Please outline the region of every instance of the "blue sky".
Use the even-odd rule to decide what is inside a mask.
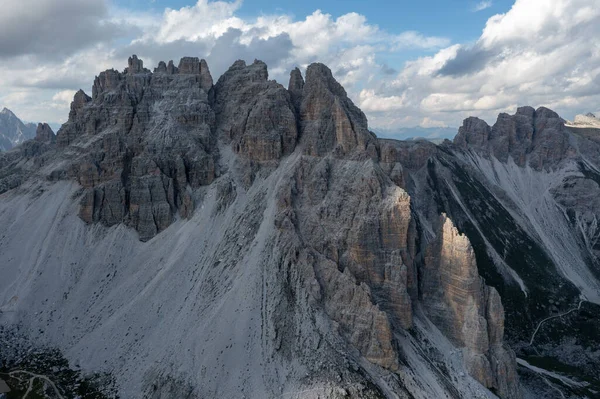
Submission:
[[[416,1],[396,0],[332,0],[328,1],[318,0],[288,1],[258,0],[245,0],[239,10],[239,15],[250,18],[265,14],[285,13],[293,15],[299,19],[311,14],[318,9],[337,17],[350,12],[354,12],[364,15],[369,21],[388,31],[398,33],[408,30],[413,30],[425,32],[431,35],[450,37],[455,43],[477,39],[489,17],[497,13],[503,13],[509,10],[514,1],[509,0],[494,0],[489,7],[479,12],[472,12],[480,1],[462,0],[424,0]],[[141,10],[161,10],[167,7],[175,9],[196,4],[194,0],[117,0],[114,4],[123,7]]]
[[[428,35],[448,38],[453,43],[467,43],[475,41],[479,36],[488,18],[494,14],[507,12],[513,4],[512,0],[479,1],[467,0],[433,0],[413,1],[373,0],[332,0],[328,1],[318,0],[292,1],[244,0],[236,15],[250,19],[264,15],[287,14],[301,20],[316,10],[329,14],[334,18],[353,12],[365,16],[368,22],[390,33],[400,33],[406,31],[417,31]],[[119,7],[145,12],[149,10],[160,12],[166,8],[176,9],[193,6],[197,1],[191,0],[117,0],[113,3]],[[394,68],[400,68],[405,61],[434,52],[434,49],[407,49],[401,52],[391,53],[379,53],[378,58],[384,63]],[[478,5],[486,6],[483,10],[478,10]]]
[[[477,6],[487,2],[468,0],[422,0],[418,1],[396,0],[332,0],[328,1],[318,0],[290,1],[256,0],[244,0],[237,14],[246,18],[254,18],[261,15],[288,14],[298,19],[302,19],[319,9],[335,18],[351,12],[355,12],[365,16],[369,22],[391,33],[400,33],[404,31],[418,31],[429,35],[449,38],[453,43],[467,43],[475,41],[480,35],[488,18],[495,14],[507,12],[513,4],[513,0],[500,0],[490,1],[488,6],[482,10],[477,10]],[[158,11],[168,8],[177,9],[195,4],[194,0],[119,0],[114,2],[116,6],[144,11],[151,9]],[[389,64],[398,64],[434,50],[422,51],[409,50],[396,54],[381,54],[381,58]]]
[[[514,113],[519,105],[548,106],[569,120],[577,114],[600,111],[600,8],[595,0],[431,0],[409,1],[307,0],[301,1],[249,0],[28,0],[30,7],[22,7],[22,0],[3,0],[3,12],[0,17],[0,107],[8,107],[24,120],[61,123],[66,120],[73,95],[80,88],[89,93],[95,75],[108,68],[123,70],[130,54],[137,54],[151,70],[159,61],[194,55],[206,59],[215,80],[238,58],[251,62],[257,57],[268,64],[270,77],[286,86],[290,70],[297,66],[302,69],[312,62],[322,62],[329,66],[350,97],[367,115],[371,128],[392,136],[402,129],[418,126],[425,128],[457,128],[468,116],[479,116],[492,125],[500,112]]]

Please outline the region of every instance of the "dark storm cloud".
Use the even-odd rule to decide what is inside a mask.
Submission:
[[[498,58],[498,51],[485,49],[478,45],[470,47],[463,47],[458,50],[455,58],[448,60],[442,68],[438,71],[438,75],[443,76],[451,76],[456,77],[468,75],[476,73],[482,70],[490,63]]]
[[[53,60],[70,55],[81,49],[100,42],[107,42],[127,34],[134,34],[137,30],[132,27],[121,26],[107,21],[108,11],[105,0],[33,0],[25,2],[21,0],[2,0],[0,18],[0,58],[8,58],[29,55],[36,56],[40,59],[46,59]]]

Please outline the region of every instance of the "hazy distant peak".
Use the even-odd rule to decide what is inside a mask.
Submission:
[[[36,132],[36,125],[31,123],[25,124],[10,110],[5,107],[0,112],[0,151],[7,151],[25,141],[34,137]]]
[[[566,125],[570,127],[585,128],[600,128],[600,120],[592,113],[590,112],[584,115],[576,115],[573,122],[567,121]]]

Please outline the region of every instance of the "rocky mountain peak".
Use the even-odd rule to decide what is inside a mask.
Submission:
[[[92,98],[80,90],[74,96],[68,122],[58,131],[57,142],[60,147],[68,146],[80,139],[92,140],[104,153],[101,161],[92,160],[97,155],[86,154],[70,172],[90,193],[82,203],[81,217],[88,222],[102,221],[109,225],[124,221],[136,227],[143,239],[152,237],[171,223],[174,214],[190,215],[193,209],[186,186],[195,187],[212,182],[218,172],[215,165],[216,143],[220,140],[230,145],[244,162],[250,162],[247,172],[247,182],[251,182],[263,163],[277,162],[281,157],[292,153],[300,141],[305,154],[322,156],[333,152],[336,157],[378,160],[380,147],[375,136],[369,131],[366,117],[353,103],[325,65],[313,64],[308,67],[306,83],[298,69],[291,72],[289,90],[274,81],[269,81],[267,65],[259,59],[248,65],[242,60],[237,61],[222,75],[214,86],[207,62],[196,57],[183,57],[176,68],[173,63],[160,62],[153,73],[144,68],[142,60],[133,54],[128,61],[128,66],[123,74],[113,68],[100,73],[94,80]],[[142,213],[136,209],[143,204],[145,194],[130,194],[136,183],[132,174],[142,174],[156,167],[172,188],[161,194],[157,192],[148,195],[152,203],[163,197],[160,214],[156,214],[156,205],[147,204],[155,211]],[[116,187],[124,193],[124,199],[110,194]],[[165,111],[159,115],[152,111],[157,104]],[[103,211],[110,203],[112,208],[110,216]],[[102,202],[96,199],[97,194],[104,196]],[[170,153],[183,150],[184,155]],[[138,197],[142,203],[134,204]]]
[[[291,71],[289,80],[288,89],[297,112],[299,112],[299,110],[302,98],[302,94],[305,82],[300,69],[296,67]]]
[[[164,61],[159,61],[158,66],[154,69],[154,73],[159,74],[163,73],[171,75],[178,73],[178,68],[174,66],[173,60],[170,60],[167,65]],[[212,83],[212,76],[211,78],[211,85]]]
[[[535,113],[536,112],[534,108],[530,106],[524,106],[522,107],[518,107],[517,110],[516,114],[518,115],[522,115],[528,117],[533,118],[533,117]]]
[[[196,75],[200,75],[200,84],[203,89],[208,92],[213,85],[213,80],[209,70],[207,62],[203,59],[199,59],[198,57],[182,57],[176,70],[172,67],[172,61],[170,61],[169,66],[165,67],[166,72],[171,74],[175,73]]]
[[[540,119],[555,119],[562,120],[558,114],[554,111],[548,108],[544,107],[539,107],[535,112],[535,118]]]
[[[148,70],[143,67],[143,61],[136,56],[137,55],[132,55],[128,60],[128,66],[125,71],[126,74],[136,74],[140,73],[149,72]]]
[[[166,73],[167,71],[167,66],[165,62],[163,61],[159,61],[158,66],[154,69],[154,73]]]
[[[567,126],[574,128],[591,128],[596,129],[600,128],[600,119],[598,119],[594,113],[588,113],[584,115],[576,115],[574,121],[575,122],[567,122]]]
[[[268,73],[266,63],[256,60],[248,66],[243,60],[238,60],[220,77],[214,88],[214,108],[217,120],[217,129],[218,137],[226,142],[231,144],[235,152],[243,155],[247,160],[257,162],[275,161],[292,152],[296,145],[298,134],[295,111],[289,94],[285,88],[277,82],[268,80]],[[254,172],[249,172],[249,180]]]
[[[479,148],[485,146],[490,137],[491,128],[485,121],[476,117],[470,117],[464,120],[463,124],[459,129],[458,133],[454,139],[455,144],[464,148],[471,146]]]
[[[458,346],[463,348],[464,360],[471,374],[483,385],[497,390],[501,397],[515,398],[520,396],[514,365],[515,361],[514,354],[507,348],[503,346],[502,339],[504,332],[504,312],[497,290],[486,285],[479,275],[474,251],[468,238],[461,234],[446,214],[442,214],[439,219],[437,237],[426,250],[422,281],[422,292],[425,308],[434,323]]]
[[[24,124],[12,111],[5,107],[0,112],[0,151],[7,151],[29,139],[33,138],[35,135],[35,124],[31,123]]]
[[[84,105],[92,100],[92,98],[87,95],[82,89],[80,89],[75,93],[73,101],[73,107],[71,107],[75,109],[79,109]]]
[[[292,92],[300,92],[303,90],[304,84],[304,79],[300,70],[298,67],[297,67],[292,70],[290,74],[290,78],[288,86],[288,90]]]
[[[46,123],[39,123],[36,130],[36,134],[34,139],[37,141],[47,143],[51,143],[55,142],[56,138],[56,136],[50,126]]]
[[[379,145],[374,134],[369,131],[366,115],[347,97],[346,92],[333,76],[331,70],[325,65],[318,63],[313,63],[307,68],[305,81],[302,92],[302,100],[300,105],[301,135],[305,148],[305,152],[310,155],[323,155],[332,151],[338,156],[360,157],[378,159],[379,155]]]
[[[198,57],[184,57],[180,59],[178,67],[179,73],[184,74],[200,74],[201,70],[200,61]]]
[[[246,397],[267,397],[314,386],[313,376],[354,388],[357,379],[375,386],[384,374],[395,392],[433,397],[487,395],[481,384],[504,398],[520,398],[514,353],[504,346],[504,310],[499,293],[480,277],[476,252],[481,249],[481,240],[470,242],[473,231],[452,202],[462,192],[449,184],[458,184],[464,159],[431,143],[380,140],[369,131],[366,117],[324,64],[310,64],[304,77],[298,68],[291,71],[288,88],[268,78],[268,68],[262,61],[237,61],[213,84],[207,63],[196,57],[185,57],[178,63],[160,61],[152,73],[146,70],[141,59],[131,56],[124,72],[110,69],[95,77],[92,98],[80,89],[74,96],[68,121],[60,128],[55,141],[50,126],[39,124],[36,140],[0,160],[0,193],[37,178],[50,188],[43,193],[41,211],[51,215],[50,247],[77,249],[60,251],[61,257],[39,256],[39,271],[49,262],[53,276],[67,264],[80,279],[65,297],[62,281],[49,295],[32,295],[36,311],[73,300],[75,294],[89,302],[84,308],[75,303],[70,319],[84,336],[71,340],[86,349],[89,337],[115,337],[128,344],[102,355],[125,376],[118,382],[126,397],[132,397],[129,381],[145,387],[144,375],[172,376],[160,368],[166,358],[181,358],[182,346],[200,349],[186,354],[181,377],[199,397],[230,397],[223,392],[251,374],[250,361],[262,367],[286,367],[257,377],[258,391],[248,391]],[[535,133],[557,128],[551,113],[523,107],[514,115],[502,114],[493,128],[479,118],[467,118],[455,141],[455,147],[494,156],[507,136],[513,143],[537,143]],[[125,333],[135,314],[145,315],[137,325],[149,330],[166,325],[154,321],[171,314],[183,341],[153,351],[155,333],[140,337]],[[124,303],[109,308],[123,315],[110,323],[95,319],[84,325],[77,324],[92,306],[101,319],[108,313],[104,298],[124,298]],[[122,368],[123,351],[133,351],[140,358],[151,355],[155,371],[136,361]],[[236,356],[207,356],[233,344],[251,361]],[[48,211],[46,205],[57,206],[67,199],[79,207],[75,216],[70,205]],[[171,389],[158,381],[157,388],[166,397],[179,397]],[[100,286],[106,291],[90,297],[88,288]],[[284,380],[265,380],[263,375],[276,376],[284,369]],[[217,374],[197,378],[206,365]],[[69,246],[55,241],[68,231]],[[208,326],[198,341],[196,332],[199,325]],[[202,383],[212,378],[217,386],[208,388]],[[116,257],[98,259],[99,250]],[[440,365],[447,374],[438,380]],[[478,201],[496,197],[480,194]],[[0,212],[2,223],[10,212]],[[62,324],[56,334],[64,337]],[[469,193],[484,189],[472,186]]]
[[[329,67],[321,63],[314,63],[309,65],[306,72],[306,86],[311,87],[322,86],[324,90],[329,92],[336,96],[343,97],[347,97],[347,94],[345,90],[335,79]]]
[[[71,101],[69,116],[69,121],[74,121],[78,119],[83,112],[83,108],[88,104],[92,102],[92,98],[87,95],[82,89],[79,89],[74,96],[72,103]],[[60,129],[57,136],[57,142],[59,146],[66,146],[73,142],[82,132],[77,129],[81,127],[70,129]],[[98,88],[94,85],[94,92],[97,95]]]
[[[541,107],[535,110],[531,107],[519,107],[514,115],[503,113],[499,114],[496,123],[491,127],[485,122],[477,118],[472,117],[465,119],[453,143],[463,149],[469,149],[486,156],[493,156],[503,162],[508,162],[509,158],[521,167],[527,164],[536,169],[552,168],[574,152],[569,143],[563,120],[557,113],[545,107]]]

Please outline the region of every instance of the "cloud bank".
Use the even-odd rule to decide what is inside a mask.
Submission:
[[[249,18],[240,16],[241,1],[216,1],[200,0],[194,5],[177,9],[143,13],[114,8],[105,0],[32,0],[33,6],[24,11],[18,0],[6,0],[0,19],[0,58],[4,67],[0,79],[0,106],[6,106],[25,119],[35,121],[63,122],[68,114],[68,95],[79,88],[88,91],[94,76],[108,68],[125,68],[127,56],[136,53],[150,69],[161,60],[177,60],[183,55],[206,57],[215,80],[237,59],[261,59],[269,65],[270,77],[286,85],[290,70],[317,61],[327,64],[355,102],[365,111],[372,127],[387,131],[411,126],[434,127],[458,126],[465,117],[475,115],[493,122],[498,112],[513,112],[518,105],[549,106],[569,118],[574,114],[600,109],[600,10],[593,0],[557,0],[550,2],[535,0],[517,0],[509,11],[489,18],[479,37],[471,43],[452,43],[449,39],[414,31],[391,34],[359,14],[349,13],[336,17],[318,10],[300,20],[283,13]],[[391,65],[385,61],[403,52],[422,55],[401,64]],[[488,8],[492,2],[482,1],[472,10]]]

